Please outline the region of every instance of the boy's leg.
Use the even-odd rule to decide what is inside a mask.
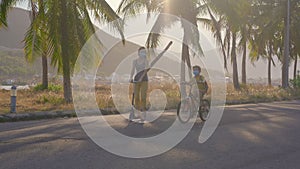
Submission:
[[[201,104],[202,104],[204,96],[204,93],[203,92],[199,92],[200,105]]]

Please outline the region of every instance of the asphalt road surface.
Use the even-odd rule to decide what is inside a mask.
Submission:
[[[198,144],[198,138],[203,122],[197,121],[192,130],[184,140],[170,151],[155,157],[143,159],[134,159],[119,157],[104,150],[98,146],[85,134],[76,118],[68,119],[57,119],[8,123],[4,123],[0,124],[0,168],[3,169],[300,169],[300,101],[291,101],[289,102],[283,102],[232,106],[226,107],[221,123],[214,134],[208,141],[203,144]],[[118,130],[132,136],[140,136],[158,133],[170,124],[175,116],[170,111],[168,120],[142,125],[133,124],[129,125],[124,120],[120,120],[115,116],[107,116],[108,119],[113,119],[110,124]]]

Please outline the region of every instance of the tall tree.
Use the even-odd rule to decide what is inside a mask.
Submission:
[[[282,61],[282,87],[284,88],[288,88],[289,86],[289,71],[290,53],[290,11],[291,7],[290,0],[287,0],[286,7],[286,15],[284,18],[285,27],[284,42],[284,55]]]
[[[52,65],[57,66],[59,72],[63,73],[64,99],[69,104],[72,100],[71,82],[70,78],[78,55],[81,49],[90,36],[96,31],[90,17],[90,13],[98,20],[109,23],[112,22],[112,26],[119,31],[123,40],[124,38],[122,31],[122,21],[116,21],[119,17],[108,4],[105,0],[97,1],[99,0],[50,0],[52,1],[38,0],[39,7],[42,3],[45,8],[43,16],[38,14],[32,24],[42,23],[45,25],[44,30],[49,36],[47,38],[47,43],[49,44],[52,54]],[[2,0],[0,6],[1,11],[0,12],[1,20],[6,21],[8,9],[17,2],[23,1],[21,0]],[[37,33],[32,33],[32,38],[37,40],[39,38],[34,38]],[[37,44],[34,40],[33,44]]]
[[[239,39],[242,45],[240,45],[243,50],[244,54],[243,61],[243,71],[244,79],[246,79],[246,51],[248,35],[249,33],[246,28],[247,28],[248,17],[250,13],[251,5],[250,1],[242,0],[226,0],[222,1],[214,0],[208,0],[206,1],[211,10],[218,15],[222,16],[223,20],[222,29],[218,29],[220,33],[225,32],[224,39],[218,38],[218,40],[222,42],[219,43],[227,47],[227,54],[229,57],[229,52],[231,52],[230,56],[233,69],[232,71],[233,77],[234,88],[238,90],[240,89],[237,61],[237,47]],[[241,35],[241,38],[238,36]]]
[[[202,24],[203,22],[209,30],[213,33],[217,43],[221,48],[222,54],[223,54],[224,68],[227,72],[228,71],[227,64],[227,58],[229,54],[230,53],[226,53],[226,43],[225,45],[226,41],[227,40],[223,40],[222,33],[223,26],[222,24],[223,20],[224,20],[222,16],[219,16],[219,19],[217,20],[207,3],[205,4],[207,11],[207,13],[210,17],[210,19],[206,20],[202,20]],[[228,34],[225,34],[228,35],[227,37],[231,36]],[[229,47],[230,45],[227,44]],[[230,44],[230,40],[229,43]]]
[[[247,56],[248,43],[250,39],[251,34],[251,30],[252,26],[249,19],[245,18],[245,21],[249,22],[247,23],[243,23],[241,27],[240,34],[241,34],[241,38],[239,44],[239,48],[241,49],[242,53],[242,83],[245,84],[247,83],[247,62],[248,54]]]
[[[300,28],[300,2],[298,1],[292,1],[291,7],[292,5],[291,16],[291,52],[291,56],[294,60],[294,69],[293,76],[294,80],[297,76],[297,74],[298,68],[297,70],[298,64],[298,62],[300,54]]]
[[[274,3],[274,1],[253,1],[253,23],[255,28],[251,36],[250,45],[251,52],[250,50],[250,56],[252,63],[253,63],[261,58],[266,59],[268,64],[267,68],[268,70],[268,85],[271,86],[272,84],[272,78],[271,80],[272,74],[272,65],[275,66],[275,63],[273,59],[275,55],[280,59],[282,42],[282,28],[283,28],[282,24],[281,13],[275,11],[280,11],[280,7],[278,3]]]
[[[44,5],[41,0],[35,1],[31,0],[30,2],[29,0],[29,6],[31,10],[30,12],[31,24],[25,36],[24,43],[25,41],[25,56],[27,60],[27,61],[31,62],[35,60],[36,58],[41,56],[42,60],[42,83],[43,89],[47,89],[48,87],[48,58],[51,54],[51,45],[50,47],[48,42],[47,44],[47,39],[48,35],[47,34],[44,30],[46,25],[42,22],[36,21],[38,19],[44,18],[45,10]]]
[[[42,16],[44,11],[43,4],[37,2],[41,2],[41,0],[28,0],[28,7],[30,15],[31,24],[28,31],[27,32],[24,40],[25,44],[25,57],[28,62],[32,62],[36,60],[37,57],[42,56],[42,84],[44,89],[48,88],[48,64],[47,57],[50,53],[48,49],[47,51],[47,46],[44,45],[43,49],[41,49],[41,43],[39,42],[46,41],[46,39],[41,39],[46,36],[45,35],[43,31],[42,24],[38,24],[38,22],[35,22],[39,12]],[[21,2],[16,0],[15,1],[9,0],[4,0],[1,2],[0,13],[0,19],[1,23],[5,26],[8,26],[6,22],[7,22],[7,14],[9,7],[10,7],[14,6],[17,2]]]
[[[257,14],[262,14],[266,16],[264,18],[269,20],[268,23],[271,23],[276,31],[272,31],[276,39],[277,39],[275,45],[277,49],[276,53],[278,53],[280,60],[282,64],[282,87],[286,89],[289,85],[289,67],[291,58],[295,58],[296,52],[292,51],[299,46],[297,42],[297,33],[300,28],[296,26],[297,24],[297,15],[299,15],[299,1],[295,0],[281,1],[283,0],[274,0],[270,1],[266,0],[255,0],[256,4],[260,10]],[[263,27],[261,23],[260,27]]]

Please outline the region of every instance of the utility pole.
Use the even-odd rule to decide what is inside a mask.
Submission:
[[[286,19],[285,32],[284,49],[284,53],[282,69],[282,87],[284,88],[288,88],[289,86],[289,68],[290,50],[290,0],[288,0],[287,3],[287,14]]]

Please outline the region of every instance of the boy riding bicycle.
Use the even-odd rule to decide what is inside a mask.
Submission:
[[[179,120],[183,123],[185,123],[189,121],[192,116],[196,113],[194,112],[198,112],[200,117],[203,121],[207,120],[209,116],[210,104],[208,100],[203,99],[208,90],[208,85],[205,79],[201,74],[201,67],[196,65],[197,66],[193,66],[193,78],[188,82],[182,82],[183,84],[187,84],[190,86],[189,89],[189,93],[187,97],[183,98],[182,99],[178,105],[177,109],[177,113]],[[197,97],[197,96],[199,92],[199,97]],[[200,102],[200,105],[196,104]],[[199,105],[199,110],[198,108]]]
[[[194,78],[193,76],[194,80],[193,78],[189,83],[195,83],[196,81],[198,88],[199,92],[199,96],[201,102],[202,101],[205,94],[207,93],[208,89],[208,85],[206,81],[204,76],[202,75],[201,74],[201,67],[197,65],[196,65],[194,66],[193,67],[193,72]]]

